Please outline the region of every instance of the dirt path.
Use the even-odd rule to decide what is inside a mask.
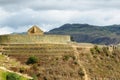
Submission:
[[[73,48],[75,53],[77,53],[75,55],[79,65],[80,65],[83,70],[84,74],[85,74],[84,79],[85,80],[90,80],[88,77],[88,76],[84,67],[81,63],[81,62],[79,58],[79,52],[77,50],[77,46],[76,45],[72,45]]]
[[[19,72],[14,72],[5,68],[6,67],[0,67],[0,69],[8,72],[15,73],[19,75],[29,79],[33,79],[33,78],[25,74],[17,73]]]

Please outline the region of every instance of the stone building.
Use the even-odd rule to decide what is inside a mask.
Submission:
[[[30,35],[43,35],[44,33],[42,30],[35,25],[33,27],[29,29],[27,33]]]
[[[26,33],[27,34],[14,34],[4,35],[0,35],[0,53],[8,55],[14,57],[18,59],[27,60],[22,58],[27,58],[31,55],[41,56],[42,55],[57,55],[68,54],[73,53],[73,51],[72,47],[67,43],[71,42],[70,37],[69,35],[48,35],[44,34],[44,32],[36,26],[33,26],[33,27],[29,29]]]
[[[45,35],[43,31],[36,26],[34,26],[28,30],[27,34],[14,34],[4,35],[0,35],[0,44],[24,44],[39,43],[47,43],[58,44],[67,43],[71,41],[70,38],[70,36],[68,35]]]

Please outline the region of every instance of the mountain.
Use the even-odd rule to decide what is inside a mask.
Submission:
[[[98,26],[86,24],[65,24],[63,25],[58,28],[53,29],[48,32],[47,34],[60,34],[67,35],[71,35],[72,40],[78,42],[85,42],[99,44],[106,44],[104,45],[116,44],[120,43],[120,25],[116,25],[104,26]]]

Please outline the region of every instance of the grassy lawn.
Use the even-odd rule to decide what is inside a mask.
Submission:
[[[6,80],[6,78],[7,72],[6,72],[2,70],[0,70],[0,80]]]
[[[0,70],[0,80],[6,80],[6,76],[11,73],[7,72],[6,72],[2,70]],[[20,80],[30,80],[23,77],[18,75],[16,75],[20,77]]]

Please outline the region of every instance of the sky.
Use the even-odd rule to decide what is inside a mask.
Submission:
[[[45,31],[48,31],[54,28],[60,27],[62,25],[67,23],[71,23],[71,24],[75,23],[97,25],[103,26],[106,25],[120,24],[120,0],[0,0],[0,34],[7,34],[15,32],[24,32],[28,30],[32,25],[37,25],[42,29]]]

